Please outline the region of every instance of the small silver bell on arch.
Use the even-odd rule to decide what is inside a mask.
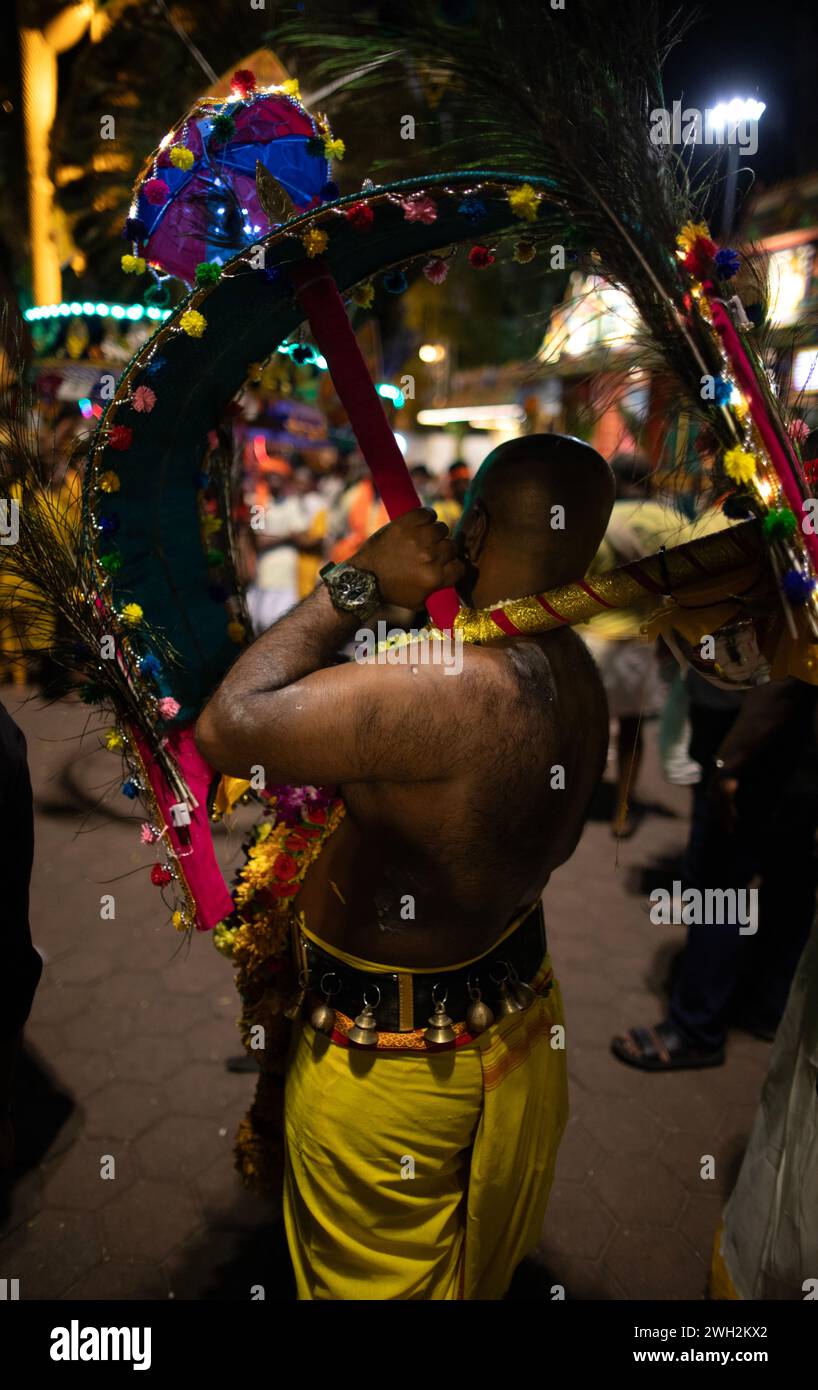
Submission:
[[[438,1046],[449,1044],[455,1041],[456,1037],[452,1020],[444,1010],[448,993],[444,991],[442,999],[436,999],[437,984],[432,989],[432,997],[434,1005],[434,1012],[428,1021],[428,1025],[424,1032],[424,1039],[427,1044]]]
[[[310,1023],[315,1031],[326,1036],[331,1036],[336,1025],[336,1012],[330,1003],[330,998],[341,990],[341,981],[338,975],[331,971],[322,977],[319,988],[324,995],[324,1000],[314,1007],[310,1015]],[[337,982],[331,987],[331,981]]]
[[[498,987],[499,998],[497,1008],[498,1015],[504,1017],[523,1010],[523,1006],[510,986],[509,981],[510,977],[508,964],[502,960],[496,964],[504,968],[502,974],[496,975],[491,971],[490,978]]]
[[[536,998],[536,992],[529,984],[521,981],[514,966],[510,964],[509,969],[510,982],[514,997],[521,1011],[528,1009]]]
[[[474,1037],[492,1026],[495,1020],[494,1011],[483,1001],[478,980],[473,981],[469,975],[467,987],[471,1002],[466,1012],[466,1027]]]
[[[353,1027],[349,1030],[348,1041],[355,1046],[364,1047],[376,1047],[378,1034],[376,1017],[374,1011],[380,1003],[380,989],[374,985],[374,990],[378,996],[373,1006],[368,1002],[366,996],[367,991],[364,992],[363,1002],[364,1008],[355,1019]]]

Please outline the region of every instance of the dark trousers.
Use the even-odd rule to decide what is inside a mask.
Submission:
[[[703,780],[694,790],[693,816],[685,868],[685,887],[708,889],[747,888],[754,879],[758,890],[758,926],[755,934],[740,935],[739,923],[690,925],[684,957],[672,990],[669,1019],[688,1039],[700,1045],[714,1048],[724,1044],[728,1022],[737,1018],[775,1028],[783,1011],[794,971],[809,933],[815,909],[816,877],[815,837],[818,820],[818,783],[813,748],[772,748],[742,771],[736,796],[736,825],[726,831],[709,794],[714,771],[712,759],[733,717],[718,710],[693,711],[693,748],[699,743],[697,760],[703,762]]]

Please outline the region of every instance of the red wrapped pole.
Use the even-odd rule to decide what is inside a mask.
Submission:
[[[348,318],[344,304],[328,265],[322,258],[296,264],[293,274],[297,296],[309,321],[314,338],[327,363],[335,388],[347,414],[363,454],[390,518],[394,519],[421,505],[404,460],[386,416]],[[431,593],[426,605],[436,626],[445,630],[451,627],[461,604],[455,589],[448,588]]]

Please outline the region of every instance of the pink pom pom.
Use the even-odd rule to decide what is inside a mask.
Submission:
[[[448,276],[449,270],[449,266],[447,261],[440,257],[434,257],[424,265],[423,270],[424,275],[431,283],[436,285],[444,282]]]
[[[170,191],[168,185],[164,180],[157,178],[150,178],[142,187],[142,191],[150,204],[157,206],[161,206],[168,200]]]
[[[171,697],[164,697],[158,701],[158,710],[163,719],[172,719],[178,714],[180,707],[179,703]]]
[[[152,844],[159,838],[150,825],[143,822],[140,832],[140,839],[142,844]]]
[[[149,413],[153,409],[156,402],[156,396],[154,391],[148,386],[140,386],[134,392],[132,402],[133,408],[140,413]]]
[[[427,226],[435,222],[438,212],[437,206],[433,199],[423,194],[417,194],[401,201],[401,205],[406,220],[412,222],[420,222]]]
[[[802,419],[795,419],[789,423],[787,427],[788,433],[791,439],[796,443],[801,444],[806,441],[810,433],[809,425]]]

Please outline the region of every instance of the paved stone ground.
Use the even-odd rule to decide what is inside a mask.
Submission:
[[[2,699],[27,732],[37,811],[37,843],[32,904],[32,932],[48,960],[27,1033],[19,1087],[20,1167],[0,1208],[0,1277],[19,1278],[22,1299],[248,1298],[251,1284],[264,1284],[268,1300],[293,1298],[289,1269],[279,1231],[264,1204],[243,1191],[231,1167],[232,1136],[253,1092],[253,1077],[226,1072],[224,1058],[240,1051],[235,1026],[237,1003],[229,966],[203,937],[180,949],[148,877],[152,853],[141,845],[130,805],[118,792],[117,762],[93,736],[78,742],[89,712],[79,705],[25,704],[6,686]],[[647,892],[668,879],[686,838],[689,791],[666,786],[649,751],[641,793],[653,804],[634,838],[618,849],[608,831],[604,793],[573,860],[553,880],[545,899],[551,949],[566,1001],[572,1109],[540,1249],[516,1274],[512,1297],[547,1299],[555,1282],[577,1299],[700,1298],[704,1291],[712,1233],[745,1144],[768,1057],[767,1045],[735,1033],[724,1069],[662,1077],[646,1076],[618,1065],[607,1052],[610,1036],[623,1026],[657,1021],[663,982],[682,929],[650,925]],[[221,832],[218,852],[227,867],[238,855],[241,835]],[[100,920],[100,894],[115,893],[116,920]],[[700,1157],[715,1156],[715,1181],[700,1178]],[[102,1156],[115,1159],[115,1181],[100,1179]]]

